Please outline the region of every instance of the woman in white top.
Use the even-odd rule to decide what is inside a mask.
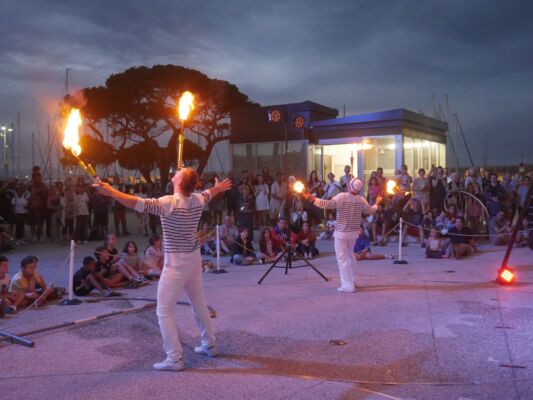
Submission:
[[[29,194],[23,187],[19,186],[16,191],[16,193],[12,201],[16,224],[15,235],[18,245],[22,242],[25,235],[25,227],[27,211],[27,207]]]
[[[269,200],[269,189],[268,185],[264,181],[263,175],[257,175],[257,184],[255,187],[256,217],[257,224],[259,227],[263,226],[268,225],[268,213],[270,209]]]

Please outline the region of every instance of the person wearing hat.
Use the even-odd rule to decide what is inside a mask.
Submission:
[[[315,206],[324,209],[337,209],[336,224],[334,236],[334,242],[336,257],[340,275],[341,285],[337,290],[340,292],[350,293],[355,292],[354,265],[355,261],[353,255],[353,247],[358,235],[358,232],[362,222],[362,214],[373,214],[376,210],[382,199],[378,196],[374,205],[370,206],[365,198],[359,194],[363,187],[362,181],[357,178],[352,178],[348,185],[348,192],[339,193],[329,200],[322,199],[318,199],[309,193],[303,193],[307,200],[312,201]]]

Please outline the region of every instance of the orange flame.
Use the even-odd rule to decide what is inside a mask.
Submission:
[[[305,188],[304,184],[302,182],[298,181],[294,183],[293,188],[296,193],[302,193],[302,192]]]
[[[82,149],[79,143],[79,127],[81,126],[82,122],[79,109],[73,108],[70,113],[64,132],[63,146],[68,150],[70,150],[74,156],[78,157],[81,153]]]
[[[390,181],[387,181],[386,188],[387,193],[393,195],[395,194],[395,190],[397,187],[397,185],[396,181],[392,180],[388,180]]]
[[[194,110],[194,96],[191,92],[187,91],[185,91],[181,96],[179,100],[178,111],[180,120],[183,121],[187,120],[188,117],[190,112]]]

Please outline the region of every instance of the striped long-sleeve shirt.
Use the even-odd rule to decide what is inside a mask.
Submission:
[[[146,199],[138,198],[135,210],[141,212],[146,212],[160,216],[162,226],[165,260],[165,265],[172,265],[173,261],[181,253],[191,253],[199,248],[197,233],[198,224],[201,217],[204,206],[211,198],[213,193],[209,190],[199,193],[192,193],[189,197],[178,193],[173,194],[154,199]]]
[[[354,194],[344,192],[338,194],[329,200],[319,199],[315,199],[314,205],[320,208],[327,209],[337,209],[335,236],[342,239],[347,239],[356,237],[362,221],[362,214],[373,214],[378,206],[370,206],[365,198],[359,195],[352,195]]]

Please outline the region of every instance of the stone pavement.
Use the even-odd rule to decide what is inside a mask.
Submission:
[[[164,357],[154,308],[139,312],[33,336],[35,348],[0,342],[0,399],[53,399],[246,399],[533,399],[533,302],[533,252],[528,249],[514,249],[510,264],[516,268],[518,283],[512,287],[502,287],[492,283],[505,249],[484,245],[481,253],[467,260],[426,260],[420,247],[414,243],[405,249],[408,265],[393,265],[391,260],[358,262],[357,266],[358,290],[355,294],[337,293],[338,275],[331,241],[319,243],[322,255],[313,263],[332,280],[326,283],[309,268],[293,269],[285,276],[282,270],[274,270],[259,287],[256,283],[268,266],[228,267],[228,274],[204,274],[208,303],[218,311],[214,321],[222,357],[210,359],[192,353],[199,336],[188,306],[178,306],[180,334],[184,345],[187,370],[179,373],[154,372],[150,366]],[[144,305],[143,301],[132,299],[106,301],[63,307],[52,305],[43,310],[29,310],[18,316],[0,320],[0,328],[15,333]],[[8,253],[13,275],[22,256],[32,252],[40,258],[40,269],[48,281],[66,285],[66,266],[61,269],[69,248],[50,244],[37,244]],[[124,291],[127,297],[155,298],[157,282],[140,289]],[[375,253],[394,253],[397,249],[393,242],[389,247],[374,249]],[[77,265],[89,251],[81,249],[76,254]],[[144,239],[136,237],[140,248],[144,248]],[[344,341],[344,345],[330,344],[336,340]]]

